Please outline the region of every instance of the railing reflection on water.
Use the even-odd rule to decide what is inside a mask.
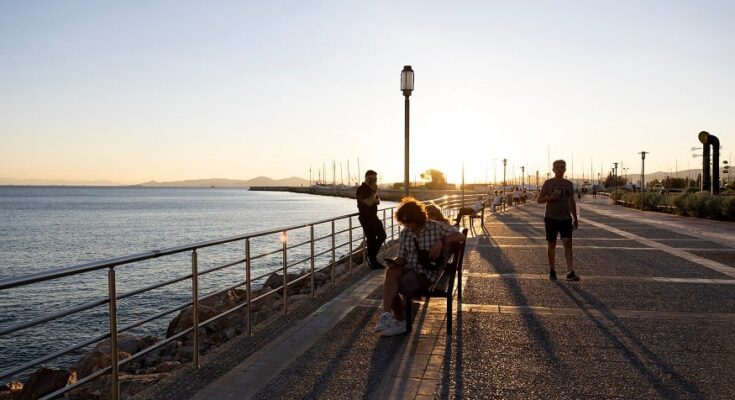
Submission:
[[[0,341],[12,334],[104,306],[108,307],[109,330],[75,344],[12,367],[0,372],[0,381],[16,378],[32,368],[78,351],[108,339],[110,343],[110,365],[42,398],[54,398],[106,374],[111,375],[111,399],[119,399],[120,366],[191,334],[193,347],[192,361],[194,366],[199,367],[200,347],[199,329],[244,308],[246,333],[253,336],[252,304],[278,292],[282,292],[282,313],[288,313],[288,287],[307,279],[311,297],[316,295],[315,274],[328,269],[330,283],[335,284],[339,250],[341,259],[347,258],[346,274],[353,273],[353,255],[362,251],[362,265],[365,261],[364,242],[355,250],[355,243],[364,241],[361,227],[355,220],[358,214],[351,214],[317,222],[186,245],[67,267],[40,273],[0,280],[0,293],[8,294],[13,288],[26,288],[42,282],[63,282],[63,278],[72,277],[91,272],[107,270],[107,296],[7,326],[0,326]],[[185,254],[190,253],[191,273],[119,294],[117,268],[159,258]],[[122,359],[118,350],[118,335],[151,323],[160,323],[162,318],[192,306],[192,326]],[[132,322],[120,325],[118,301],[188,281],[191,285],[190,300]],[[231,290],[245,287],[245,301],[215,316],[199,322],[199,309],[202,302]],[[200,297],[201,278],[236,266],[244,266],[244,280],[239,280]],[[200,268],[200,253],[205,249],[216,249],[239,243],[241,255],[224,263],[205,269]],[[428,202],[436,205],[449,214],[466,202],[475,201],[476,195],[448,196]],[[395,207],[379,210],[389,240],[397,239],[401,227],[394,221]],[[253,284],[261,283],[279,269],[284,278],[281,286],[253,296]],[[289,271],[302,273],[297,278],[289,280]],[[255,268],[255,263],[261,260],[266,264]],[[12,305],[22,305],[22,299],[18,299]],[[279,255],[280,263],[273,261]],[[49,342],[55,338],[46,338]]]

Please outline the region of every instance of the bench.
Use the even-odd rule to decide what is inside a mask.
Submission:
[[[462,298],[461,291],[462,265],[468,228],[463,228],[462,233],[466,239],[459,243],[452,248],[446,263],[437,280],[432,286],[425,290],[420,290],[414,294],[414,298],[420,297],[429,298],[445,298],[447,303],[447,333],[451,335],[452,321],[453,295],[455,283],[455,278],[459,277],[458,294],[458,300]],[[412,331],[413,317],[413,298],[406,298],[404,295],[404,303],[407,327],[407,332]]]

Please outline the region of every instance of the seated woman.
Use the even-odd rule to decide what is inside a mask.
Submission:
[[[450,224],[450,221],[444,216],[442,212],[436,205],[430,204],[425,207],[428,219],[435,221],[442,222],[446,224]]]
[[[455,226],[459,226],[460,223],[463,217],[467,215],[472,216],[477,216],[478,213],[481,212],[484,205],[480,200],[478,202],[468,207],[463,207],[459,208],[455,223]]]
[[[492,211],[495,212],[496,212],[498,206],[502,204],[502,198],[499,192],[495,190],[494,194],[494,198],[492,204]]]
[[[384,286],[383,312],[375,330],[385,336],[399,335],[406,332],[406,323],[403,313],[403,308],[399,290],[410,298],[417,290],[426,289],[439,278],[437,272],[419,264],[418,250],[428,251],[430,259],[437,259],[442,253],[445,247],[461,242],[465,237],[451,226],[446,224],[428,219],[424,206],[414,199],[409,197],[403,200],[395,215],[398,222],[406,228],[401,231],[398,257],[394,259],[387,259]]]

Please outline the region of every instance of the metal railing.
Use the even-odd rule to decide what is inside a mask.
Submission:
[[[253,335],[253,304],[275,293],[282,292],[282,314],[288,313],[288,287],[307,279],[311,296],[316,294],[315,275],[327,269],[332,284],[336,283],[337,250],[345,252],[339,259],[347,261],[346,274],[353,273],[353,256],[360,253],[355,250],[355,243],[365,241],[360,225],[354,222],[357,213],[305,224],[179,246],[61,268],[49,271],[0,280],[0,293],[44,282],[54,281],[87,273],[107,270],[107,292],[106,296],[0,328],[0,339],[17,332],[101,307],[107,306],[109,322],[108,331],[0,372],[0,381],[16,378],[22,373],[42,364],[79,351],[108,339],[110,343],[110,366],[83,377],[73,384],[46,395],[43,399],[56,398],[105,374],[111,374],[111,399],[119,399],[120,367],[140,357],[191,334],[193,347],[192,362],[198,368],[200,364],[200,329],[218,320],[244,308],[246,334]],[[142,263],[140,262],[190,253],[191,273],[121,293],[117,290],[118,267]],[[164,309],[149,316],[120,326],[118,301],[187,281],[191,284],[190,300]],[[192,322],[190,327],[142,349],[121,360],[118,349],[118,338],[121,334],[154,322],[192,306]],[[240,287],[245,287],[245,301],[204,321],[199,321],[199,309],[202,302]],[[203,276],[237,266],[244,266],[244,278],[200,297],[200,282]],[[233,243],[241,246],[240,256],[206,269],[200,269],[200,252],[205,249],[216,248]],[[429,201],[448,213],[483,196],[477,195],[454,195]],[[379,210],[388,238],[395,239],[400,232],[400,227],[394,221],[394,207]],[[282,285],[254,296],[253,286],[280,271],[283,276]],[[271,259],[270,267],[254,269],[255,261]],[[289,272],[297,268],[302,274],[298,277],[289,281]],[[280,255],[280,265],[271,261]],[[291,257],[292,253],[300,257],[294,261]],[[254,249],[255,245],[266,248],[259,250]],[[327,262],[318,268],[317,262]],[[364,242],[357,249],[365,249]],[[364,250],[362,265],[366,259]]]

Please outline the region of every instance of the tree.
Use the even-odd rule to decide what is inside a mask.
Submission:
[[[617,180],[617,187],[620,188],[624,187],[627,181],[624,177],[618,176],[617,175],[617,179],[614,178],[612,174],[608,174],[606,178],[603,183],[606,188],[613,188],[615,185],[616,180]]]
[[[427,181],[426,186],[429,189],[444,189],[447,184],[446,179],[443,172],[433,169],[429,169],[420,175],[422,180]]]

